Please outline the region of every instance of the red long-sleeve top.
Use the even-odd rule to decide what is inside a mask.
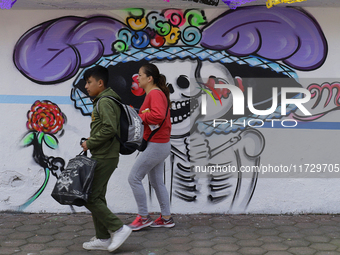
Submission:
[[[143,121],[144,127],[144,133],[143,137],[146,141],[148,139],[151,133],[151,129],[150,129],[149,125],[160,125],[164,119],[167,111],[169,111],[166,118],[163,124],[150,140],[151,142],[160,143],[166,143],[170,141],[171,128],[170,113],[170,109],[168,105],[167,99],[165,95],[161,90],[157,89],[153,89],[147,94],[141,107],[139,111],[139,115]],[[141,113],[145,110],[148,110],[143,113]]]

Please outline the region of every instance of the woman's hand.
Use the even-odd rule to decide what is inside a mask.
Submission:
[[[141,112],[143,113],[150,112],[150,110],[151,109],[147,108],[146,109]]]

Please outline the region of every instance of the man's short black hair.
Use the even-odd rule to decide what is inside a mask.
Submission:
[[[108,79],[109,76],[108,69],[102,66],[98,65],[99,66],[95,66],[86,70],[84,74],[84,80],[87,81],[91,76],[97,80],[97,81],[101,79],[102,81],[103,79],[104,87],[107,87]]]

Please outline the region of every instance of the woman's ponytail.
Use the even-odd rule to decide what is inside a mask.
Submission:
[[[162,74],[160,74],[159,77],[159,81],[157,85],[163,92],[165,95],[168,101],[169,107],[171,103],[170,98],[170,91],[167,85],[166,84],[166,77]]]
[[[165,95],[170,106],[171,103],[170,98],[170,91],[166,84],[166,77],[162,74],[160,74],[159,70],[156,65],[149,63],[142,65],[142,67],[144,72],[148,77],[151,76],[153,77],[154,82],[157,86],[157,87],[161,89],[161,90]]]

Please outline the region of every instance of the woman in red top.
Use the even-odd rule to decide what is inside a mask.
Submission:
[[[171,124],[170,117],[170,101],[169,97],[170,93],[166,83],[166,79],[164,75],[160,74],[158,68],[153,64],[145,64],[139,70],[138,80],[139,86],[145,90],[146,96],[139,112],[139,116],[142,118],[144,126],[144,139],[147,140],[153,130],[159,128],[148,143],[147,148],[138,157],[133,166],[128,179],[138,206],[138,214],[135,220],[129,226],[135,231],[149,226],[154,227],[173,227],[175,224],[171,216],[169,196],[163,181],[164,160],[170,155],[171,144],[170,143]],[[161,210],[161,216],[153,222],[148,212],[146,195],[142,181],[147,173],[150,183],[155,190],[156,194]]]

